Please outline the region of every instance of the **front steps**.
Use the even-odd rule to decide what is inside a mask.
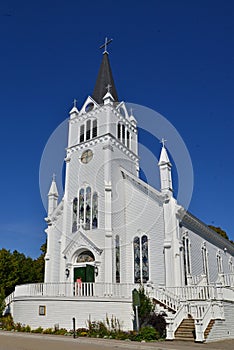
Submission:
[[[177,329],[175,333],[175,340],[194,341],[195,339],[195,327],[194,320],[191,316],[190,318],[184,319],[181,323]]]
[[[204,336],[205,340],[206,340],[212,328],[215,323],[215,321],[213,318],[209,323],[204,333]]]

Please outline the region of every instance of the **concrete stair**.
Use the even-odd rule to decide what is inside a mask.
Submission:
[[[190,318],[184,319],[179,326],[175,333],[175,340],[194,341],[195,339],[195,327],[194,320],[191,316]]]
[[[215,320],[212,319],[209,323],[204,333],[204,337],[206,340],[212,328],[215,323]]]

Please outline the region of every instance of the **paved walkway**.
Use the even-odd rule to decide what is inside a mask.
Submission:
[[[166,341],[153,343],[143,343],[124,341],[111,340],[103,339],[81,338],[74,339],[70,337],[60,336],[54,336],[37,334],[17,333],[0,331],[0,350],[43,350],[41,349],[50,350],[62,350],[66,347],[70,350],[93,350],[112,349],[155,350],[165,350],[163,349],[173,350],[234,350],[234,340],[229,340],[204,344],[200,344],[192,342],[188,342],[174,341],[170,342]]]

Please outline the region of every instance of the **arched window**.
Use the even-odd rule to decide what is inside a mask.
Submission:
[[[148,239],[146,235],[143,235],[141,239],[142,263],[142,282],[145,283],[149,280],[149,269],[148,252]]]
[[[76,198],[74,198],[73,203],[73,214],[72,227],[72,231],[73,233],[77,231],[77,209],[78,199]]]
[[[86,262],[94,262],[95,260],[95,258],[92,252],[87,250],[88,251],[84,251],[79,254],[76,260],[77,263]]]
[[[130,134],[128,130],[127,131],[127,147],[130,148]]]
[[[183,237],[182,241],[183,243],[183,253],[184,271],[185,285],[189,284],[188,283],[188,276],[191,272],[190,259],[190,243],[188,237]]]
[[[120,283],[120,242],[119,235],[116,235],[115,248],[115,255],[116,271],[116,283]]]
[[[92,138],[93,138],[97,136],[97,121],[98,120],[94,119],[92,125]]]
[[[90,230],[91,211],[91,188],[88,186],[86,189],[86,204],[85,221],[85,229]]]
[[[125,126],[126,125],[122,124],[122,143],[125,144]]]
[[[134,283],[140,283],[141,281],[141,277],[140,260],[140,241],[139,237],[135,237],[134,240],[133,244],[134,248]]]
[[[98,196],[97,192],[92,193],[91,187],[87,186],[84,190],[82,187],[79,191],[79,203],[77,203],[77,198],[73,205],[73,208],[78,206],[79,218],[79,222],[85,230],[96,229],[98,226]],[[74,208],[73,210],[73,225],[75,228],[74,217],[75,219]],[[76,228],[77,226],[77,219],[76,221]],[[76,211],[77,213],[77,208]]]
[[[95,192],[93,193],[92,208],[92,228],[94,229],[98,227],[98,197],[97,192]]]
[[[118,140],[121,140],[121,125],[122,124],[118,123],[117,130],[117,136]]]
[[[141,240],[139,237],[135,237],[133,242],[134,254],[134,283],[146,283],[149,279],[149,267],[148,246],[148,239],[146,235],[142,235]]]
[[[234,270],[232,257],[230,257],[228,262],[229,272],[231,272],[231,274]]]
[[[84,142],[84,125],[81,125],[80,128],[80,143],[83,142]]]
[[[79,220],[82,222],[84,222],[84,190],[82,187],[79,192]]]
[[[205,242],[202,247],[202,257],[203,269],[203,273],[206,277],[207,281],[208,284],[209,278],[208,263],[208,254]]]
[[[217,261],[217,265],[218,273],[223,273],[223,267],[222,258],[220,252],[221,251],[218,251],[216,257]]]
[[[86,140],[89,140],[91,137],[91,120],[87,120],[86,125]]]

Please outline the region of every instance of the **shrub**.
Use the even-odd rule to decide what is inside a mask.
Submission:
[[[62,328],[54,330],[53,334],[54,333],[56,335],[64,335],[68,333],[66,329],[65,328]]]
[[[14,324],[12,316],[9,313],[7,316],[3,316],[1,320],[2,325],[2,329],[9,331],[10,331],[14,329]]]
[[[38,327],[38,328],[32,330],[31,332],[34,333],[43,333],[43,328],[42,327]]]
[[[148,326],[141,328],[138,334],[136,335],[135,340],[139,341],[143,340],[147,341],[158,340],[160,337],[160,335],[158,331],[152,327],[151,326]]]
[[[165,313],[161,313],[157,314],[153,313],[149,316],[148,324],[155,328],[156,330],[160,335],[160,337],[165,337],[166,335],[166,322],[165,318],[166,314]]]
[[[43,330],[43,334],[53,334],[54,332],[55,331],[51,328],[46,328],[48,329]]]

